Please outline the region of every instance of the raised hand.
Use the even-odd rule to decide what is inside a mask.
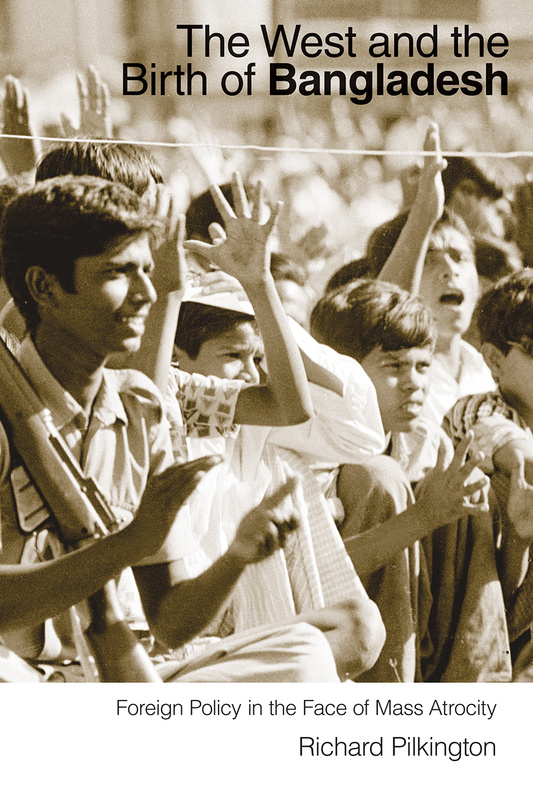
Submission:
[[[187,267],[184,249],[185,221],[184,216],[178,213],[177,204],[171,191],[162,185],[158,185],[144,196],[144,200],[151,214],[155,216],[162,224],[162,231],[152,248],[152,254],[154,265],[153,283],[159,297],[174,291],[182,291],[185,287],[187,276]]]
[[[419,175],[417,192],[415,200],[417,208],[434,221],[438,220],[443,213],[444,203],[444,189],[442,179],[442,172],[446,166],[446,162],[441,153],[439,129],[435,122],[429,122],[424,143],[424,151],[429,154],[424,157],[424,162]]]
[[[282,203],[278,202],[266,222],[260,223],[265,209],[262,183],[258,183],[255,190],[251,210],[239,173],[234,173],[232,181],[232,190],[235,212],[231,207],[217,186],[210,187],[212,195],[225,227],[225,236],[217,235],[212,244],[191,240],[185,242],[185,248],[206,258],[212,263],[238,280],[246,290],[247,285],[262,282],[270,272],[270,241]]]
[[[414,294],[419,293],[427,251],[433,226],[442,214],[444,202],[444,191],[441,173],[446,164],[441,155],[438,126],[432,121],[428,127],[423,148],[428,154],[425,158],[419,177],[416,197],[410,209],[407,220],[393,249],[379,275],[380,280],[389,281]]]
[[[242,563],[247,564],[261,561],[269,556],[276,550],[284,547],[288,536],[298,528],[299,522],[294,512],[290,510],[285,502],[296,489],[297,485],[297,478],[290,478],[271,494],[265,497],[258,506],[248,513],[240,523],[236,536],[227,552]]]
[[[10,175],[17,176],[27,172],[31,172],[35,167],[40,154],[39,143],[31,119],[28,92],[15,77],[7,76],[5,83],[5,92],[3,104],[3,133],[18,136],[33,137],[28,139],[6,138],[0,139],[0,156]]]
[[[101,78],[94,66],[88,66],[85,77],[81,74],[76,75],[80,112],[80,121],[79,128],[75,127],[70,119],[64,114],[60,115],[62,129],[65,137],[75,139],[110,139],[112,135],[112,125],[109,113],[110,99],[108,86]]]
[[[488,477],[480,473],[479,465],[483,460],[483,454],[479,454],[467,461],[467,454],[474,437],[472,432],[468,432],[460,442],[448,467],[445,469],[445,448],[440,445],[436,466],[425,478],[416,504],[429,526],[433,530],[455,521],[466,515],[475,515],[489,511],[487,495],[489,483]]]

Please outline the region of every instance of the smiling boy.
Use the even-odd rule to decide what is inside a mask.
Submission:
[[[160,227],[137,195],[124,186],[97,178],[68,176],[43,182],[17,197],[6,209],[2,225],[2,263],[6,283],[30,331],[17,353],[18,361],[35,386],[72,452],[88,475],[96,479],[122,526],[126,524],[137,510],[149,477],[158,474],[174,461],[168,428],[157,389],[145,375],[131,370],[107,370],[106,361],[113,352],[131,353],[139,349],[147,314],[156,297],[150,278],[153,267],[149,237]],[[192,544],[170,519],[168,535],[157,552],[133,569],[146,613],[157,638],[176,646],[202,631],[248,565],[266,558],[284,543],[294,524],[285,518],[280,505],[295,486],[289,481],[242,520],[231,547],[209,570],[186,581],[176,580],[174,565],[189,554]],[[177,680],[337,680],[336,668],[326,636],[310,624],[291,622],[274,629],[226,640],[223,649],[174,670]],[[16,563],[23,546],[11,490],[9,453],[2,451],[2,481],[0,487],[3,563]],[[44,640],[40,626],[23,652],[26,657],[39,657]],[[337,613],[331,609],[330,622]]]

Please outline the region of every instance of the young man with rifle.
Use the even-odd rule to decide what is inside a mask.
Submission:
[[[134,352],[139,346],[149,310],[156,297],[150,278],[153,266],[149,240],[156,223],[146,212],[140,198],[125,187],[99,179],[67,177],[45,181],[12,202],[5,213],[1,234],[4,277],[30,332],[18,352],[18,359],[82,470],[98,482],[120,529],[135,515],[149,478],[163,471],[172,461],[168,429],[155,386],[141,373],[104,368],[110,354]],[[157,639],[174,648],[199,634],[225,601],[246,565],[267,557],[275,548],[282,547],[294,524],[281,506],[293,487],[289,482],[245,517],[228,552],[197,578],[182,581],[178,566],[193,555],[193,543],[173,526],[158,551],[133,569],[149,624]],[[307,622],[297,621],[275,630],[225,639],[221,647],[199,660],[175,670],[175,680],[206,681],[335,680],[334,650],[338,671],[349,675],[355,663],[360,670],[362,645],[377,657],[383,630],[370,601],[363,621],[349,606],[325,609]],[[3,559],[16,564],[23,549],[9,475],[14,471],[6,453],[2,453],[4,479],[0,486]],[[91,598],[93,650],[105,657],[108,630],[121,614],[110,584]],[[274,220],[264,226],[246,216],[240,223],[238,247],[243,259],[267,264],[268,239]],[[296,348],[287,343],[285,384],[305,417],[307,400]],[[278,313],[269,282],[261,273],[257,281],[261,302],[273,306],[272,315]],[[40,627],[25,643],[27,657],[39,657],[44,638]],[[116,673],[108,661],[101,670],[104,680],[150,680]],[[357,628],[359,636],[347,642],[345,634]]]

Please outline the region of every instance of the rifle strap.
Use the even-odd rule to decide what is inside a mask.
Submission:
[[[9,423],[0,407],[0,421],[7,435],[2,437],[2,446],[9,446],[9,478],[11,497],[1,498],[2,528],[1,554],[3,564],[32,564],[60,557],[65,551],[57,533],[57,525],[42,496],[28,473],[18,452],[9,439]],[[76,658],[80,661],[86,681],[94,681],[96,673],[94,661],[83,632],[84,624],[88,625],[88,610],[83,602],[55,620],[46,620],[44,627],[43,647],[36,661],[52,661]],[[33,650],[35,639],[25,628],[9,636],[9,644],[21,653],[27,653]],[[64,644],[71,639],[73,647]]]

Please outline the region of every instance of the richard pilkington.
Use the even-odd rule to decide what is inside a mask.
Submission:
[[[494,741],[479,741],[466,739],[449,741],[435,740],[431,737],[427,738],[416,736],[394,736],[387,740],[382,737],[372,741],[346,741],[337,737],[332,740],[323,740],[317,737],[310,737],[302,736],[299,741],[299,756],[362,756],[379,757],[385,755],[391,755],[397,757],[443,757],[453,761],[458,761],[465,757],[496,757],[496,746]]]

